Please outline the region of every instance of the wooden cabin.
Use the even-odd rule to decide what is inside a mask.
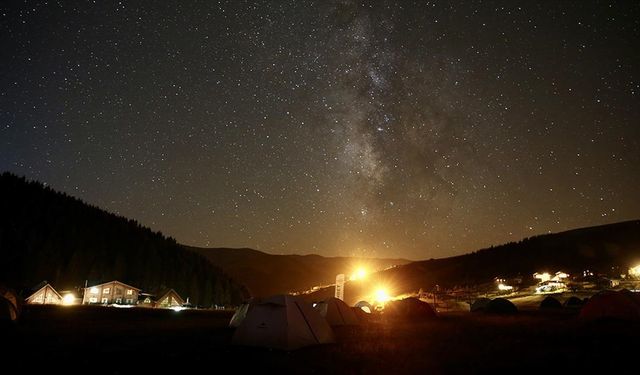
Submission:
[[[49,283],[45,283],[45,284],[24,300],[28,304],[54,304],[58,305],[63,303],[63,298]]]
[[[156,307],[163,308],[169,308],[182,306],[185,302],[174,289],[170,289],[164,293],[158,298],[156,303]]]
[[[83,304],[112,304],[137,305],[139,294],[142,290],[116,280],[85,288],[83,300]]]

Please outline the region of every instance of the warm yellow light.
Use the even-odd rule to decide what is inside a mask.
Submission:
[[[72,305],[75,301],[75,296],[72,294],[65,294],[63,298],[63,305]]]
[[[365,268],[360,267],[360,268],[356,269],[358,270],[354,273],[353,278],[355,280],[362,280],[366,278],[367,274],[367,272]]]
[[[377,289],[375,293],[375,300],[382,303],[386,302],[390,300],[390,297],[388,293],[385,289]]]
[[[502,291],[509,291],[513,290],[513,286],[511,286],[500,283],[498,286],[498,289]]]
[[[367,274],[367,270],[363,267],[360,267],[356,269],[356,270],[349,278],[349,280],[353,281],[356,280],[362,280],[366,278]]]
[[[541,283],[547,281],[551,279],[551,275],[547,272],[543,272],[545,273],[536,273],[534,274],[534,278],[539,279]]]

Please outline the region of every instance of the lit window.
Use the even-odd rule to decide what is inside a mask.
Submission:
[[[98,301],[96,297],[91,297],[89,300],[90,303],[97,303],[97,301]]]
[[[133,290],[132,289],[128,289],[126,294],[129,295],[133,295]]]
[[[116,303],[120,304],[122,301],[122,299],[121,298],[117,298],[116,301]]]
[[[98,294],[100,292],[99,288],[93,287],[90,289],[90,293],[94,294]]]
[[[108,303],[108,298],[102,298],[101,301],[101,303],[105,304]]]
[[[103,290],[103,294],[109,294],[110,292],[110,288],[104,288]]]

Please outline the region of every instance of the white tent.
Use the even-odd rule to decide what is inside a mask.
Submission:
[[[256,300],[250,300],[245,302],[236,310],[229,323],[229,327],[235,328],[239,327],[246,317],[249,310],[253,308],[258,301]]]
[[[308,346],[335,342],[333,331],[322,316],[303,300],[299,297],[288,295],[277,295],[264,300],[252,306],[245,318],[235,332],[232,339],[232,344],[239,345],[256,346],[287,350],[292,350]]]
[[[353,306],[360,309],[366,313],[372,313],[374,310],[373,306],[369,303],[366,301],[363,300],[358,302]]]
[[[315,305],[315,309],[324,317],[330,326],[349,325],[358,325],[359,321],[352,309],[344,302],[337,298],[329,298],[324,301],[320,302]]]

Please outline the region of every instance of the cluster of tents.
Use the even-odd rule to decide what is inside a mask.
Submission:
[[[607,290],[599,292],[590,298],[581,299],[574,296],[570,297],[562,303],[557,299],[552,296],[548,296],[540,302],[539,309],[549,311],[557,311],[561,309],[568,311],[579,311],[579,318],[585,320],[604,320],[608,319],[629,320],[640,320],[640,293],[635,293],[625,289],[617,291]],[[489,298],[479,298],[470,305],[470,312],[478,312],[498,314],[514,314],[518,312],[517,307],[511,302],[503,298],[487,299]]]
[[[479,298],[470,305],[470,311],[476,313],[505,314],[514,314],[518,312],[517,307],[510,301],[506,299],[502,298],[496,298],[492,299],[486,298]]]
[[[340,299],[332,298],[312,304],[308,303],[298,296],[286,295],[278,295],[262,300],[253,300],[242,305],[232,317],[229,326],[236,328],[231,342],[236,345],[255,346],[287,350],[292,350],[308,346],[335,342],[333,327],[342,326],[356,326],[366,322],[370,313],[374,311],[372,305],[365,301],[358,302],[354,307],[350,307]],[[418,318],[420,317],[429,318],[437,316],[430,305],[415,298],[408,298],[403,300],[389,302],[385,308],[385,317],[392,319]]]
[[[233,344],[291,350],[308,346],[335,342],[334,327],[341,326],[356,326],[368,321],[370,314],[375,311],[372,305],[365,301],[360,301],[353,308],[335,297],[311,305],[298,296],[279,295],[262,300],[253,300],[244,304],[236,311],[229,324],[236,329],[232,339]],[[580,311],[579,318],[586,320],[611,319],[640,320],[640,294],[624,290],[619,291],[603,291],[586,300],[571,296],[562,305],[556,298],[548,296],[540,304],[540,310],[555,309],[572,309]],[[436,312],[429,304],[416,298],[407,298],[402,300],[392,301],[386,303],[382,317],[384,321],[404,320],[417,321],[436,317]],[[509,300],[502,298],[479,298],[470,305],[470,312],[508,315],[518,313],[518,308]]]

